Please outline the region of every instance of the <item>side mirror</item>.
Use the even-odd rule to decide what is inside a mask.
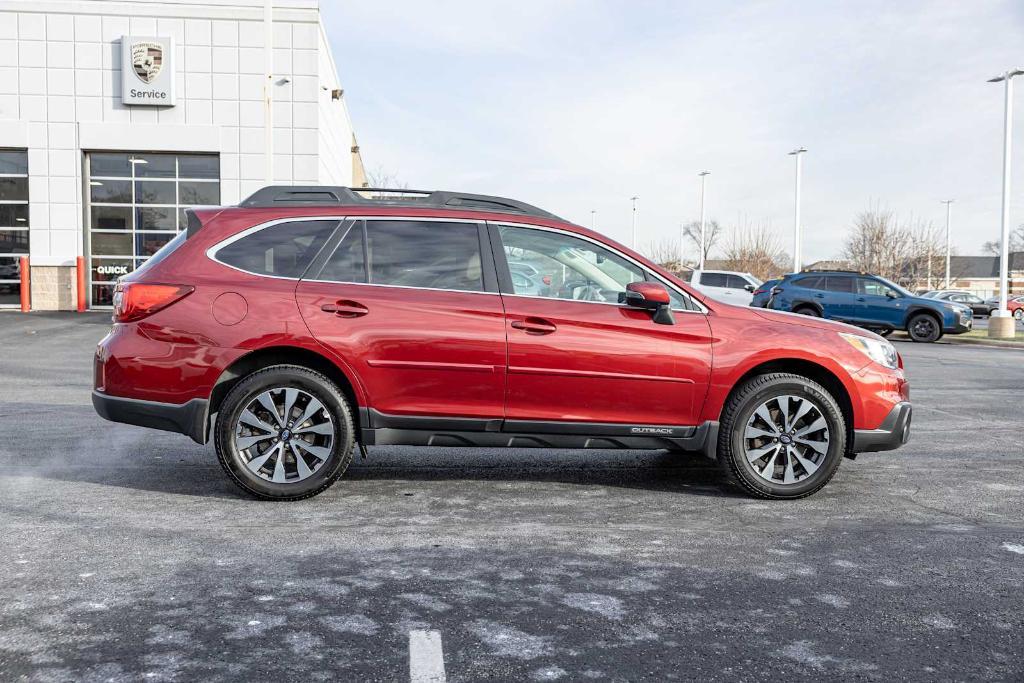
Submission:
[[[651,282],[634,282],[628,284],[625,292],[619,294],[619,302],[631,307],[652,311],[652,319],[655,323],[673,325],[674,321],[670,306],[671,300],[668,292],[663,285]]]
[[[744,286],[745,291],[749,292],[751,293],[755,291],[755,286],[751,284],[748,284]]]

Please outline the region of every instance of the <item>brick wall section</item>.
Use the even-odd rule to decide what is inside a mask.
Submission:
[[[31,266],[30,272],[31,278],[31,302],[32,310],[76,310],[76,273],[74,267],[60,266]]]

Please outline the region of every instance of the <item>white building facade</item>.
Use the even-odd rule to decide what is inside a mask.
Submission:
[[[74,309],[77,305],[75,261],[84,257],[87,307],[109,307],[116,278],[134,269],[184,227],[183,208],[192,205],[234,204],[266,184],[362,185],[362,167],[341,86],[321,21],[317,0],[274,0],[272,8],[254,0],[177,0],[172,2],[91,0],[0,0],[0,306],[19,305],[20,256],[29,256],[32,310]]]

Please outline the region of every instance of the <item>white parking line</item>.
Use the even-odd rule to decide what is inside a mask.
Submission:
[[[441,636],[438,631],[413,630],[409,634],[410,678],[411,683],[446,683]]]

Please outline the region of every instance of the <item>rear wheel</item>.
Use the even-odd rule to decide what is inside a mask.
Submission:
[[[1024,320],[1024,308],[1019,308],[1014,311],[1013,316],[1018,321]]]
[[[801,306],[796,308],[793,312],[802,315],[813,317],[822,317],[820,312],[815,308],[811,306]]]
[[[941,325],[935,317],[926,313],[919,313],[912,316],[909,320],[907,326],[907,331],[911,339],[915,342],[928,343],[937,341],[942,335]]]
[[[351,461],[354,445],[354,431],[350,406],[339,389],[324,375],[300,366],[278,365],[258,371],[240,380],[228,394],[220,408],[215,431],[215,445],[219,460],[230,478],[247,493],[267,500],[298,500],[316,495],[332,485],[344,472]]]
[[[777,499],[793,499],[808,496],[825,486],[839,467],[846,446],[846,425],[836,399],[819,384],[805,377],[783,373],[774,373],[755,377],[745,382],[730,397],[723,411],[719,429],[718,454],[719,464],[730,482],[757,497]]]

